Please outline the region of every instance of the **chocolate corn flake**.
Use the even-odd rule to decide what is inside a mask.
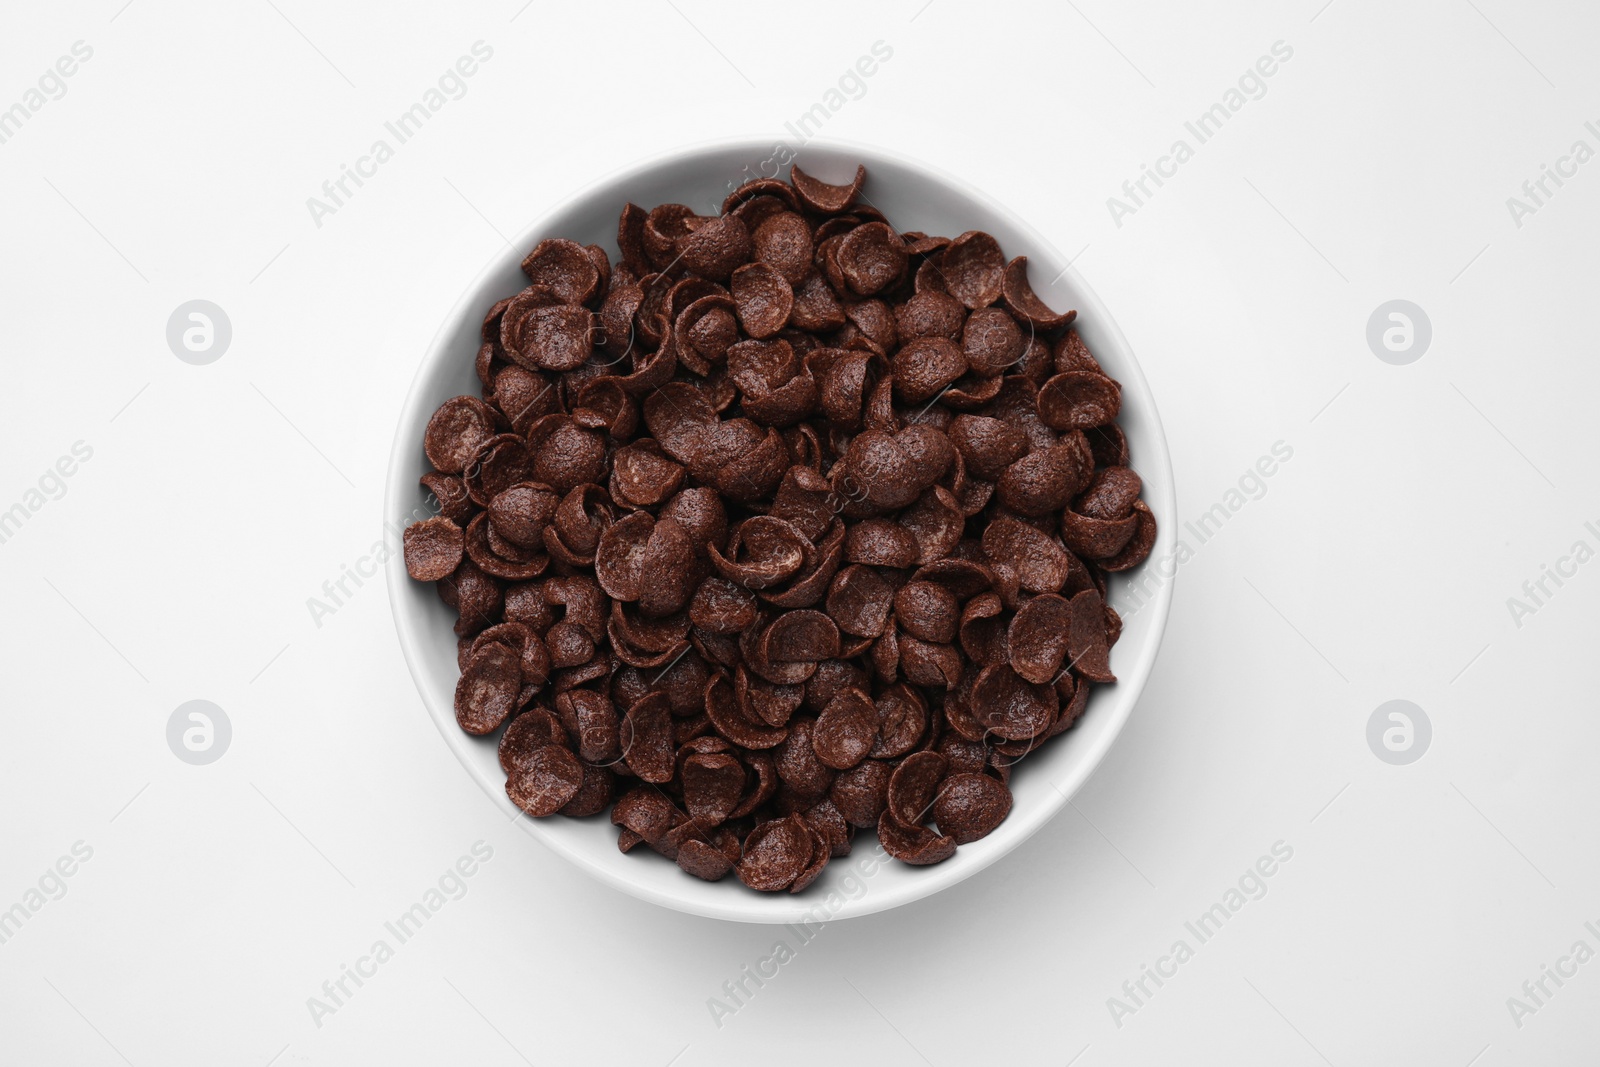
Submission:
[[[964,530],[966,519],[959,500],[948,490],[936,485],[924,493],[913,505],[902,512],[899,518],[900,527],[911,535],[917,546],[916,564],[926,564],[944,558],[956,549]]]
[[[726,876],[733,868],[733,863],[714,845],[695,839],[686,840],[679,848],[675,863],[686,872],[707,881],[717,881]]]
[[[834,777],[829,792],[829,798],[847,822],[858,827],[876,826],[887,804],[887,791],[893,768],[888,761],[868,758],[853,768]]]
[[[793,287],[775,267],[760,261],[739,266],[731,278],[731,289],[737,312],[739,325],[749,337],[759,339],[770,338],[788,324],[794,305]]]
[[[473,654],[462,671],[455,693],[455,709],[457,721],[466,732],[479,735],[491,733],[501,725],[514,709],[522,688],[520,652],[498,642],[486,645]]]
[[[961,653],[951,644],[925,641],[902,631],[898,637],[900,648],[900,669],[908,681],[927,689],[953,689],[957,684],[963,665]]]
[[[847,534],[846,557],[851,563],[903,569],[916,565],[921,549],[915,534],[901,524],[885,519],[866,519],[851,526]]]
[[[515,768],[508,777],[506,789],[510,800],[526,813],[538,817],[554,814],[577,796],[584,780],[585,768],[567,748],[552,744],[536,747],[528,753],[525,764]]]
[[[866,757],[877,739],[878,725],[877,711],[869,696],[859,688],[842,690],[831,699],[818,718],[812,732],[812,744],[818,760],[826,766],[839,770],[848,770]]]
[[[878,825],[879,838],[885,850],[891,857],[911,865],[928,865],[944,861],[954,855],[957,846],[954,838],[937,833],[925,827],[906,828],[897,823],[886,810],[881,816]]]
[[[939,337],[953,340],[961,335],[967,316],[967,311],[960,301],[941,289],[931,289],[917,292],[895,309],[897,330],[903,341],[921,337]]]
[[[978,231],[968,231],[955,239],[939,253],[937,270],[945,289],[968,309],[973,311],[993,305],[1001,294],[1005,260],[997,242],[991,235]]]
[[[887,797],[886,816],[906,830],[915,830],[929,821],[929,811],[933,806],[936,793],[949,768],[949,760],[935,751],[921,751],[908,756],[900,762],[891,776]]]
[[[575,740],[577,752],[585,761],[595,763],[612,763],[621,756],[620,719],[611,700],[604,694],[588,689],[576,688],[556,694],[555,709],[569,733]]]
[[[1070,619],[1068,634],[1068,648],[1074,670],[1082,677],[1095,682],[1115,682],[1115,677],[1111,672],[1108,661],[1108,630],[1105,604],[1097,590],[1089,589],[1076,594],[1069,603]]]
[[[611,822],[637,835],[645,843],[653,845],[663,840],[669,831],[685,818],[672,801],[655,786],[646,785],[633,788],[618,798],[610,813]]]
[[[1098,471],[1089,485],[1074,503],[1074,510],[1090,517],[1106,520],[1115,519],[1127,515],[1138,500],[1143,483],[1136,472],[1124,466],[1112,466]]]
[[[851,292],[858,296],[870,296],[883,290],[899,279],[907,267],[909,256],[901,239],[886,223],[869,222],[852,229],[840,239],[836,253],[839,272]]]
[[[1097,560],[1116,555],[1132,537],[1138,527],[1138,517],[1131,513],[1119,518],[1111,519],[1096,518],[1078,513],[1069,507],[1061,516],[1061,536],[1064,543],[1081,558]]]
[[[973,663],[980,666],[991,666],[1008,660],[1010,654],[1006,623],[1002,616],[1005,611],[1004,603],[998,595],[992,592],[986,592],[972,598],[963,605],[958,634],[959,645]]]
[[[733,685],[725,674],[719,674],[711,679],[707,686],[705,698],[706,713],[711,724],[721,736],[746,749],[768,749],[776,747],[788,737],[787,729],[769,726],[752,712],[748,711],[739,704]]]
[[[680,261],[688,270],[709,281],[725,282],[737,268],[750,260],[753,250],[751,237],[745,224],[736,216],[724,215],[704,222],[679,239],[677,245]]]
[[[982,550],[992,562],[1009,566],[1016,576],[1020,589],[1033,594],[1054,593],[1062,588],[1071,572],[1070,555],[1060,542],[1037,526],[1003,514],[994,519],[983,533]]]
[[[754,594],[734,583],[718,577],[708,577],[697,588],[689,608],[692,624],[707,632],[720,635],[737,634],[749,629],[758,617],[758,603]]]
[[[968,367],[979,376],[990,377],[1002,374],[1016,365],[1022,356],[1027,342],[1027,335],[1012,316],[1003,308],[987,307],[972,312],[968,317],[962,331],[961,346]]]
[[[1120,427],[1121,391],[1074,327],[1076,312],[1053,310],[1030,286],[1026,256],[1007,259],[992,235],[900,232],[863,197],[865,169],[837,185],[793,168],[788,181],[762,177],[735,190],[713,216],[680,204],[622,207],[614,261],[606,248],[551,236],[522,260],[528,286],[489,307],[473,359],[482,395],[449,398],[429,419],[422,444],[439,513],[404,531],[404,565],[458,615],[456,718],[467,733],[495,735],[509,799],[532,817],[611,815],[621,852],[652,852],[702,880],[736,877],[755,890],[806,892],[849,847],[856,828],[874,828],[890,857],[916,866],[939,862],[995,829],[1010,811],[1013,768],[1087,714],[1094,686],[1113,683],[1112,656],[1123,622],[1106,601],[1110,575],[1142,564],[1158,534]]]
[[[530,766],[532,753],[545,745],[569,746],[570,741],[559,719],[545,707],[531,707],[513,719],[502,734],[498,748],[498,758],[503,771],[510,775],[513,771]]]
[[[786,889],[806,870],[818,845],[817,839],[803,819],[796,813],[786,817],[757,824],[745,839],[736,872],[741,881],[751,888],[769,892]]]
[[[829,839],[816,827],[801,816],[813,842],[811,863],[794,879],[789,888],[789,893],[801,893],[819,877],[831,858],[831,845]]]
[[[438,408],[430,419],[424,438],[424,451],[429,461],[441,474],[459,474],[468,466],[483,446],[495,436],[495,424],[492,410],[483,400],[464,396],[448,400]]]
[[[954,342],[944,337],[917,337],[904,344],[893,357],[896,393],[903,402],[915,404],[931,400],[942,390],[960,378],[969,369],[963,350]]]
[[[901,629],[917,638],[934,643],[949,643],[955,639],[960,610],[960,606],[954,594],[944,586],[928,580],[914,580],[899,588],[893,600],[895,618]]]
[[[1092,476],[1092,456],[1081,434],[1027,454],[1009,465],[996,482],[996,494],[1001,504],[1015,513],[1026,516],[1041,516],[1062,508],[1068,500],[1083,488]]]
[[[690,233],[689,220],[696,217],[692,208],[682,204],[664,204],[652,209],[644,219],[640,231],[642,249],[650,264],[662,270],[673,262],[678,241]]]
[[[580,818],[601,813],[610,807],[614,794],[617,777],[609,767],[581,763],[582,777],[577,793],[556,812],[567,817]]]
[[[850,183],[839,185],[824,183],[802,171],[797,165],[791,168],[791,182],[798,199],[805,208],[822,215],[838,214],[852,207],[866,178],[865,166],[858,166],[854,179]]]
[[[561,302],[573,305],[587,304],[599,292],[600,278],[595,261],[584,247],[569,240],[556,238],[542,241],[522,262],[522,269],[533,285],[546,287]]]
[[[932,803],[932,815],[940,830],[951,837],[957,845],[967,844],[988,835],[1004,820],[1012,805],[1012,794],[1007,785],[987,775],[976,773],[959,773],[951,775],[940,783]]]
[[[1007,664],[983,668],[973,685],[971,710],[988,732],[1004,740],[1015,740],[1036,737],[1046,729],[1059,707],[1055,692],[1044,686],[1026,681]]]
[[[630,707],[622,722],[620,736],[623,758],[629,769],[643,781],[659,784],[669,782],[673,776],[674,769],[670,699],[665,693],[657,692],[642,697]]]
[[[1148,506],[1142,500],[1134,502],[1132,510],[1137,519],[1137,524],[1133,535],[1121,551],[1111,558],[1097,561],[1102,571],[1115,573],[1127,570],[1143,562],[1148,556],[1155,542],[1157,530],[1155,519]]]
[[[1106,425],[1116,418],[1120,409],[1120,386],[1107,376],[1091,370],[1073,370],[1053,376],[1040,387],[1038,402],[1040,419],[1056,430],[1086,429]]]
[[[461,527],[447,517],[440,515],[412,525],[403,531],[403,549],[408,574],[414,579],[421,581],[437,581],[453,573],[461,561],[464,550],[464,535]]]
[[[848,855],[851,848],[855,828],[845,820],[831,800],[822,799],[804,811],[803,818],[828,848],[831,856],[836,858]]]
[[[757,225],[752,238],[754,260],[773,269],[792,286],[798,286],[812,269],[813,246],[811,228],[802,216],[792,211],[780,211],[766,217]]]
[[[1071,322],[1077,316],[1075,311],[1060,313],[1055,312],[1036,296],[1027,278],[1027,256],[1019,256],[1010,261],[1005,267],[1002,277],[1002,292],[1008,311],[1018,320],[1039,330],[1054,330]]]
[[[839,571],[831,583],[826,602],[827,612],[842,632],[857,636],[876,637],[883,633],[892,611],[894,590],[890,582],[871,566],[851,565]]]
[[[681,770],[683,793],[688,814],[705,826],[715,826],[726,820],[737,806],[745,788],[746,768],[736,757],[728,754],[696,754],[686,757]]]

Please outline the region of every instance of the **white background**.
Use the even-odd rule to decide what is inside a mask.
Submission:
[[[1600,563],[1590,562],[1517,627],[1506,602],[1600,523],[1594,444],[1593,242],[1600,219],[1600,162],[1590,162],[1517,227],[1505,202],[1600,120],[1592,6],[1477,0],[1032,5],[632,3],[314,4],[299,0],[15,6],[0,37],[0,109],[12,105],[80,39],[94,54],[0,151],[6,388],[0,392],[0,510],[17,503],[78,440],[94,454],[0,549],[5,700],[0,762],[0,909],[17,902],[79,840],[94,854],[0,950],[0,1061],[19,1064],[814,1063],[829,1055],[882,1064],[1574,1064],[1588,1061],[1600,1032],[1600,961],[1588,962],[1518,1027],[1506,1002],[1600,923],[1595,645]],[[378,541],[382,475],[400,402],[437,323],[503,238],[601,174],[693,140],[785,131],[879,40],[894,54],[823,130],[923,157],[1000,198],[1070,255],[1117,316],[1156,392],[1173,450],[1182,522],[1197,519],[1279,440],[1294,456],[1181,570],[1162,658],[1123,738],[1071,807],[1003,862],[931,900],[825,929],[720,1028],[706,1001],[771,950],[777,931],[679,916],[598,886],[504,822],[439,741],[402,663],[380,579],[315,624],[306,603]],[[305,205],[480,38],[494,58],[351,199],[317,227]],[[336,1013],[315,1024],[306,1003],[480,839],[494,859]],[[1294,857],[1138,1011],[1115,1021],[1106,1001],[1159,956],[1278,840]],[[1120,228],[1105,205],[1280,40],[1294,56]],[[1391,767],[1368,750],[1365,724],[1378,704],[1400,697],[1426,710],[1434,740],[1420,762]],[[219,763],[189,767],[167,749],[167,717],[191,698],[224,707],[234,739]],[[227,310],[234,340],[211,366],[180,363],[164,338],[172,309],[200,297]],[[1434,340],[1419,362],[1393,367],[1367,348],[1368,315],[1396,297],[1426,309]]]

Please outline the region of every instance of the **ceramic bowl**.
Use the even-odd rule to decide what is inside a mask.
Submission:
[[[823,181],[846,182],[862,162],[869,174],[862,194],[898,228],[952,236],[973,228],[995,235],[1007,256],[1027,255],[1033,289],[1052,308],[1077,308],[1076,328],[1108,374],[1122,383],[1121,425],[1161,532],[1149,560],[1111,583],[1110,603],[1125,615],[1124,632],[1111,653],[1117,684],[1096,687],[1081,722],[1018,765],[1013,777],[1014,807],[998,829],[937,865],[917,868],[881,857],[872,831],[860,832],[850,857],[834,861],[804,894],[764,894],[748,889],[732,876],[714,884],[697,879],[644,848],[625,856],[617,848],[617,830],[604,815],[585,819],[516,817],[497,758],[497,736],[472,737],[457,727],[452,698],[458,675],[454,616],[430,585],[410,580],[398,552],[387,563],[388,586],[400,643],[427,712],[465,769],[516,825],[601,881],[640,898],[684,912],[736,921],[776,923],[866,915],[930,896],[997,862],[1052,818],[1096,768],[1130,716],[1155,660],[1172,594],[1170,562],[1176,516],[1172,469],[1153,397],[1123,334],[1087,283],[1037,231],[996,201],[932,167],[876,147],[815,139],[794,151],[753,139],[689,147],[604,178],[546,213],[494,258],[461,297],[426,350],[399,419],[388,475],[384,520],[403,525],[425,514],[418,478],[429,469],[420,444],[429,417],[442,400],[480,391],[473,367],[481,321],[492,303],[525,287],[519,261],[539,239],[558,236],[604,246],[615,260],[617,220],[622,204],[686,203],[705,215],[715,213],[728,190],[756,175],[786,175],[791,157]]]

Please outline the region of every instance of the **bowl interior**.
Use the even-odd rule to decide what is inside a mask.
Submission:
[[[580,866],[626,892],[682,911],[734,920],[772,923],[869,914],[927,896],[988,866],[1044,824],[1087,778],[1124,724],[1151,669],[1171,598],[1170,570],[1159,563],[1171,555],[1176,517],[1170,460],[1151,394],[1121,333],[1087,285],[1037,232],[986,197],[927,167],[862,145],[813,141],[796,151],[753,140],[690,148],[599,181],[534,224],[467,289],[426,352],[399,421],[388,477],[384,522],[403,526],[428,514],[418,477],[429,469],[420,444],[434,408],[451,396],[480,393],[473,365],[482,317],[492,303],[525,287],[519,260],[540,238],[560,236],[603,246],[616,258],[616,220],[623,204],[686,203],[702,213],[715,213],[728,189],[761,174],[786,176],[791,159],[824,181],[847,182],[858,162],[869,169],[863,196],[899,229],[950,235],[977,228],[995,235],[1007,256],[1028,255],[1032,287],[1053,308],[1078,308],[1077,330],[1108,373],[1123,384],[1122,426],[1161,532],[1148,562],[1113,581],[1109,602],[1124,614],[1124,631],[1111,656],[1119,683],[1095,688],[1086,713],[1074,728],[1019,764],[1011,779],[1015,803],[1007,820],[989,837],[962,847],[951,860],[925,869],[879,859],[874,833],[861,832],[851,856],[833,863],[805,894],[757,894],[730,877],[719,883],[702,882],[646,849],[625,856],[616,849],[616,830],[604,815],[586,819],[515,819],[519,825]],[[458,758],[510,819],[514,813],[497,759],[496,736],[477,738],[461,732],[454,719],[453,694],[458,675],[453,615],[429,585],[409,580],[398,552],[387,563],[388,588],[403,651],[428,711]]]

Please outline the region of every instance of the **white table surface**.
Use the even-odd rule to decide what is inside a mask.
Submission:
[[[789,5],[472,3],[93,2],[12,9],[0,38],[0,106],[29,112],[0,147],[4,363],[0,511],[22,503],[28,518],[0,544],[5,711],[0,757],[0,906],[28,912],[0,948],[0,1061],[19,1064],[814,1063],[841,1053],[880,1064],[1574,1064],[1591,1062],[1600,1024],[1600,962],[1567,960],[1576,941],[1600,952],[1595,636],[1600,562],[1588,561],[1519,620],[1507,604],[1582,541],[1600,550],[1595,444],[1594,242],[1600,219],[1600,161],[1561,163],[1580,139],[1600,151],[1600,83],[1591,55],[1600,17],[1586,4],[1491,1],[969,5],[948,0]],[[1001,198],[1069,253],[1117,316],[1157,393],[1174,456],[1182,522],[1197,521],[1280,441],[1293,453],[1182,567],[1162,658],[1127,731],[1070,809],[996,866],[930,901],[823,929],[814,939],[665,912],[595,884],[502,820],[440,742],[403,667],[380,579],[315,620],[307,602],[373,550],[394,416],[426,342],[457,295],[508,234],[602,173],[690,141],[769,132],[776,142],[878,41],[893,52],[823,129],[923,157]],[[307,204],[479,40],[493,56],[335,212],[314,221]],[[330,1014],[307,1006],[479,840],[493,851],[463,888]],[[168,717],[195,698],[224,708],[233,736],[220,761],[191,767],[167,748]],[[190,366],[167,347],[167,317],[194,298],[225,309],[233,340],[215,363]],[[1424,308],[1433,338],[1422,359],[1392,366],[1367,346],[1368,316],[1395,298]],[[1420,706],[1433,728],[1423,759],[1391,766],[1368,749],[1368,717],[1394,698]],[[1293,52],[1204,144],[1186,129],[1279,41]],[[1187,928],[1275,846],[1293,855],[1203,944]],[[798,951],[734,1013],[714,1020],[709,1003],[783,937]],[[1129,215],[1106,205],[1182,137],[1194,152]],[[1123,990],[1181,939],[1193,954],[1136,1000]],[[1545,165],[1569,172],[1537,205],[1521,190]],[[67,78],[38,80],[80,41],[93,53]],[[58,483],[44,474],[77,445],[93,454]]]

